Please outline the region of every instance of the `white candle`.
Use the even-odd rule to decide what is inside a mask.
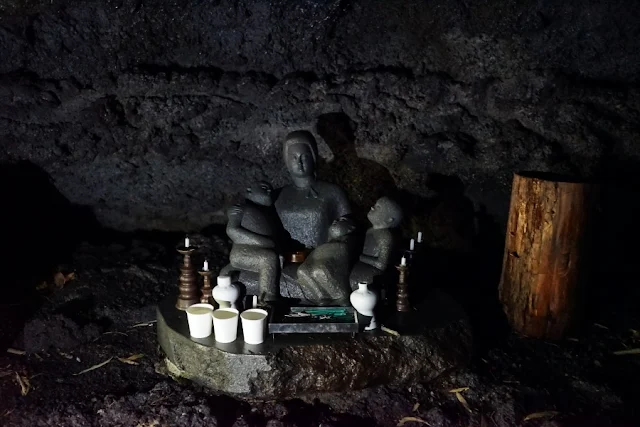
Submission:
[[[401,266],[406,266],[406,258],[403,256],[401,259]]]
[[[414,250],[415,244],[415,240],[413,239],[410,240],[410,245],[409,249],[412,251]]]
[[[418,232],[417,238],[417,242],[420,243],[422,242],[422,232]]]
[[[209,264],[207,260],[204,261],[203,271],[209,271]]]
[[[188,237],[186,237],[185,240],[185,248],[188,248],[190,246],[190,242]]]
[[[252,308],[257,308],[258,304],[258,300],[256,295],[255,294],[252,298]]]

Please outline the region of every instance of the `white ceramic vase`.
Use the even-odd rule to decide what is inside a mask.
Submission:
[[[364,282],[360,282],[358,285],[358,289],[352,292],[350,296],[350,302],[357,312],[363,315],[372,317],[369,325],[364,330],[371,330],[377,328],[377,324],[374,313],[374,309],[378,300],[378,296],[372,291],[368,289],[368,284]]]
[[[217,286],[213,287],[212,294],[213,298],[221,308],[232,308],[236,309],[236,303],[239,297],[240,292],[237,286],[231,282],[231,276],[217,276]]]

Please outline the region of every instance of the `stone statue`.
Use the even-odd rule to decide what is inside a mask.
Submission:
[[[379,199],[367,215],[373,227],[367,231],[362,251],[354,246],[358,241],[353,234],[356,227],[350,216],[349,201],[340,187],[316,179],[315,170],[317,155],[316,141],[309,132],[297,131],[288,135],[283,148],[284,159],[293,183],[282,188],[274,203],[271,186],[263,181],[247,189],[245,204],[233,206],[228,212],[227,234],[233,242],[229,264],[221,271],[222,275],[238,270],[237,279],[244,284],[247,293],[258,296],[261,303],[274,303],[281,295],[319,305],[348,305],[352,288],[361,280],[372,284],[374,278],[385,272],[394,256],[395,240],[393,231],[402,221],[402,211],[396,203],[385,197]],[[313,249],[302,264],[285,264],[281,272],[280,254],[301,248]],[[358,262],[357,255],[362,252]]]
[[[402,220],[403,214],[399,205],[395,202],[387,197],[382,197],[376,201],[375,205],[370,210],[367,217],[373,226],[366,232],[362,253],[351,274],[350,281],[352,288],[356,287],[358,282],[362,282],[373,283],[374,278],[382,274],[388,267],[393,255],[397,240],[394,234],[393,229],[399,226]]]
[[[344,191],[336,185],[321,181],[316,179],[317,146],[314,138],[309,132],[297,131],[289,134],[284,142],[283,153],[285,163],[294,184],[282,188],[275,204],[276,209],[284,227],[290,234],[293,241],[307,248],[315,248],[327,241],[327,233],[333,221],[343,216],[350,214],[351,210],[348,199]]]
[[[352,220],[346,217],[342,217],[333,222],[328,231],[329,241],[321,245],[311,252],[307,258],[298,269],[297,274],[298,281],[306,300],[317,305],[348,305],[351,288],[349,282],[349,275],[353,262],[353,250],[350,244],[350,237],[356,227]]]
[[[265,182],[260,182],[247,189],[245,203],[241,205],[234,205],[228,211],[228,222],[226,231],[233,244],[230,255],[230,265],[223,268],[220,274],[225,276],[230,270],[241,269],[258,273],[259,291],[259,299],[261,303],[277,301],[279,294],[279,275],[280,265],[279,254],[283,232],[282,225],[274,209],[272,194],[272,186]]]

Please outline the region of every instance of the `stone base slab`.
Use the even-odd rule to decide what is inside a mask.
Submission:
[[[213,336],[203,339],[194,339],[189,336],[185,312],[174,309],[174,298],[162,302],[158,307],[158,338],[173,371],[184,377],[223,393],[265,398],[290,397],[306,393],[335,392],[381,385],[397,385],[429,381],[448,371],[458,368],[467,363],[471,355],[471,331],[466,317],[460,308],[451,298],[440,292],[432,292],[415,312],[406,314],[392,313],[381,323],[400,332],[400,337],[379,330],[354,334],[270,334],[264,344],[258,345],[244,344],[240,329],[237,341],[230,344],[217,344]]]

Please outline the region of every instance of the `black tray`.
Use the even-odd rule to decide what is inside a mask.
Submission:
[[[357,333],[359,329],[357,321],[357,313],[353,307],[291,307],[288,312],[278,314],[271,312],[268,327],[269,333]],[[317,314],[307,317],[288,317],[287,314],[291,314],[305,312],[312,313],[323,310],[339,310],[344,312],[344,315],[334,316],[328,319],[323,319]]]

